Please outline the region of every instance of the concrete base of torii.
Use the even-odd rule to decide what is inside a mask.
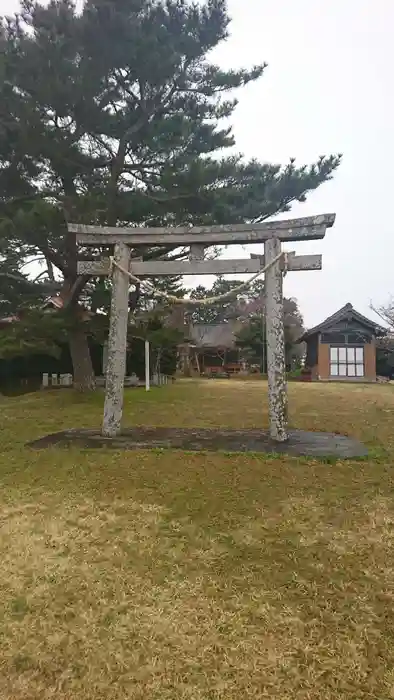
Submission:
[[[96,449],[110,448],[118,450],[157,449],[179,449],[191,451],[220,451],[240,453],[250,452],[312,457],[317,458],[349,459],[367,456],[368,452],[365,446],[357,440],[337,434],[296,430],[290,430],[286,442],[279,443],[271,439],[268,432],[257,430],[203,429],[193,428],[138,427],[124,430],[118,435],[112,438],[104,437],[98,430],[78,429],[59,432],[34,441],[28,445],[36,450],[54,446],[89,448]]]

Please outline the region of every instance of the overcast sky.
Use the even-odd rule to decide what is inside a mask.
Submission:
[[[285,163],[292,155],[301,163],[311,163],[321,154],[344,153],[343,163],[332,182],[324,185],[303,204],[297,205],[289,216],[300,216],[336,212],[337,221],[324,240],[288,245],[298,253],[323,253],[323,270],[318,272],[294,272],[287,275],[285,282],[285,295],[297,297],[307,326],[312,326],[350,301],[361,313],[373,316],[369,308],[371,302],[383,304],[394,291],[393,261],[394,257],[393,221],[389,212],[394,180],[391,165],[394,161],[394,100],[392,93],[394,58],[393,30],[394,22],[394,4],[393,0],[264,0],[228,0],[232,18],[231,39],[216,52],[215,59],[225,67],[247,66],[265,61],[270,64],[261,80],[239,93],[239,104],[233,120],[237,147],[246,157]],[[19,4],[14,0],[0,0],[0,13],[11,13]],[[225,257],[249,257],[245,250],[233,248]]]

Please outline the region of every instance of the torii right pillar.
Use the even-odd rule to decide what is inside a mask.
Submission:
[[[288,438],[288,403],[285,356],[284,317],[283,294],[283,266],[282,259],[278,259],[275,263],[268,268],[265,274],[266,335],[267,352],[268,389],[270,428],[270,438],[277,442],[285,442]],[[265,264],[269,265],[281,252],[281,241],[275,237],[265,242]]]

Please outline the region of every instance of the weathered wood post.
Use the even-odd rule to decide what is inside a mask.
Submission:
[[[123,405],[124,380],[126,367],[127,334],[128,318],[129,277],[115,265],[113,269],[113,280],[111,304],[106,375],[106,387],[102,433],[105,437],[113,437],[120,434]],[[117,242],[114,247],[114,261],[127,271],[129,269],[130,249],[126,243]]]
[[[284,442],[288,439],[287,428],[288,402],[286,380],[285,353],[282,268],[281,259],[268,268],[265,274],[266,326],[268,385],[269,412],[270,420],[270,437],[277,442]],[[269,264],[281,253],[281,243],[279,239],[273,238],[265,241],[265,263]]]

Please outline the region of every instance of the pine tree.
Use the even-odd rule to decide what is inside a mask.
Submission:
[[[235,294],[234,297],[211,304],[194,307],[189,316],[190,322],[195,323],[216,324],[226,322],[238,316],[240,312],[240,304]],[[226,294],[239,286],[241,282],[238,280],[229,280],[222,277],[218,276],[211,288],[205,288],[202,284],[192,290],[190,297],[193,299],[205,299],[209,297],[214,297]]]
[[[264,64],[248,70],[225,71],[210,62],[207,55],[228,36],[229,20],[225,0],[206,0],[198,3],[185,0],[86,0],[81,13],[70,0],[53,0],[46,6],[32,0],[23,0],[19,14],[2,22],[0,66],[0,243],[7,251],[4,263],[6,270],[20,270],[31,257],[42,256],[46,272],[40,283],[62,282],[60,294],[69,315],[68,332],[76,385],[85,390],[95,386],[85,331],[78,321],[79,303],[95,306],[108,295],[101,282],[77,275],[78,252],[74,235],[67,232],[67,221],[111,225],[162,225],[230,223],[262,220],[281,211],[287,211],[295,200],[304,201],[306,193],[330,178],[339,163],[339,156],[322,157],[314,165],[297,167],[293,160],[286,166],[244,161],[241,156],[218,156],[235,144],[231,129],[221,121],[230,117],[236,105],[234,90],[262,77]],[[168,259],[179,259],[185,253],[170,246],[164,249],[151,248],[143,251],[144,257],[153,258],[165,254]],[[82,258],[93,251],[81,250]],[[37,300],[43,290],[37,287]]]

